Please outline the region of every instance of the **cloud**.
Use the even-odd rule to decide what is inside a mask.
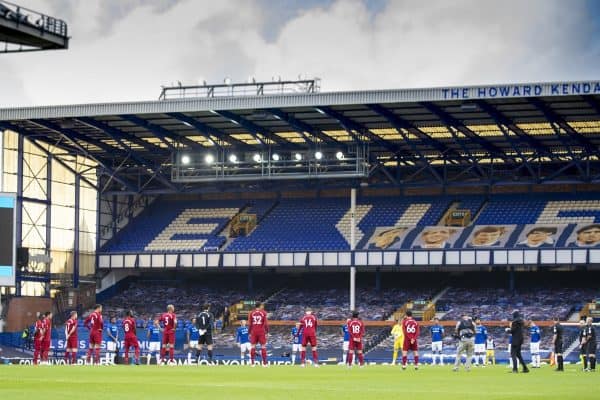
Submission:
[[[468,0],[415,2],[410,0],[336,0],[284,1],[271,5],[263,0],[237,0],[221,1],[199,0],[144,1],[140,0],[22,0],[22,5],[67,19],[72,37],[70,50],[1,56],[0,68],[11,73],[0,75],[0,83],[11,83],[20,93],[0,92],[0,106],[137,100],[157,98],[161,85],[176,82],[195,83],[201,80],[220,83],[227,75],[235,81],[244,81],[250,76],[269,81],[274,76],[292,79],[301,74],[321,77],[323,90],[343,90],[530,81],[597,79],[597,67],[600,63],[600,41],[594,26],[596,15],[589,12],[586,1],[534,0],[527,1],[513,0],[498,1]]]

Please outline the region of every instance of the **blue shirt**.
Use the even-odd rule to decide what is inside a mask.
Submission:
[[[189,340],[192,341],[198,341],[200,336],[197,326],[190,324],[187,328],[187,330],[189,334]]]
[[[484,326],[480,325],[476,327],[475,335],[475,339],[474,343],[477,344],[485,344],[487,339],[487,330]]]
[[[442,326],[438,325],[434,325],[430,327],[431,337],[432,342],[438,342],[443,341],[444,329]]]
[[[110,333],[113,337],[117,338],[118,332],[118,327],[116,323],[114,324],[108,324],[107,329],[106,327],[107,332],[111,332]],[[109,336],[108,339],[111,341],[115,341]]]
[[[293,344],[301,344],[302,342],[302,333],[298,328],[294,327],[291,329],[291,333],[293,337]]]
[[[343,337],[343,341],[349,341],[350,339],[350,335],[349,333],[347,324],[343,324],[341,330],[342,328]]]
[[[148,332],[150,332],[150,336],[149,341],[152,342],[160,342],[161,340],[161,331],[160,327],[157,327],[153,325],[148,328]]]
[[[536,343],[540,342],[541,338],[541,332],[539,327],[537,326],[531,326],[529,332],[530,330],[530,342],[532,343]]]
[[[248,343],[249,341],[249,331],[247,326],[241,326],[237,328],[236,335],[236,343]]]

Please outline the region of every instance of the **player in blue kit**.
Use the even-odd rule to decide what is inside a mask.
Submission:
[[[151,360],[152,354],[155,354],[157,365],[160,365],[160,353],[162,337],[162,328],[161,330],[159,319],[155,318],[152,324],[148,326],[147,333],[147,337],[149,344],[147,355],[147,365],[149,365]]]
[[[118,335],[119,331],[116,317],[112,317],[106,327],[106,331],[108,338],[106,342],[106,364],[108,365],[113,364],[118,350],[119,339]]]
[[[247,326],[247,322],[244,318],[240,322],[241,326],[237,328],[236,333],[236,342],[240,347],[241,361],[244,362],[245,357],[246,353],[248,356],[251,348],[251,344],[249,338],[249,330]]]
[[[296,354],[297,352],[301,350],[302,338],[302,331],[300,322],[296,322],[295,326],[291,329],[292,348],[291,361],[292,365],[295,364]]]
[[[198,344],[200,336],[199,330],[196,323],[197,321],[195,317],[191,319],[190,324],[186,328],[186,335],[188,347],[188,364],[191,364],[192,354],[196,354],[198,350]]]
[[[480,362],[482,366],[486,365],[485,359],[486,351],[487,332],[487,328],[481,324],[480,318],[476,318],[475,322],[476,324],[474,346],[474,365],[478,366]]]
[[[539,327],[532,321],[530,325],[529,331],[530,335],[530,350],[531,356],[532,368],[540,368],[541,364],[540,351],[541,331]]]
[[[444,329],[439,323],[439,318],[435,317],[434,320],[434,325],[430,326],[431,339],[432,361],[432,365],[436,365],[436,359],[439,355],[439,364],[443,366],[444,365],[442,352],[443,344]]]
[[[348,329],[348,322],[350,322],[350,319],[346,319],[346,324],[342,325],[341,329],[343,337],[343,347],[342,360],[344,365],[346,364],[348,351],[349,347],[350,335]]]

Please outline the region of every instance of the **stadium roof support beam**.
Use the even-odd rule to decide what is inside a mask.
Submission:
[[[162,166],[148,160],[138,155],[136,151],[122,141],[125,139],[130,140],[133,142],[141,141],[149,145],[150,144],[132,135],[122,133],[112,129],[105,130],[95,125],[89,124],[93,127],[100,130],[118,143],[123,149],[129,153],[130,157],[142,167],[152,169],[153,176],[166,186],[174,190],[178,190],[176,186],[161,173]],[[86,117],[79,121],[87,125],[89,125],[85,122]],[[138,140],[132,140],[131,135]],[[106,125],[105,123],[100,125]]]
[[[488,102],[482,100],[478,100],[474,102],[479,108],[489,114],[499,127],[502,125],[506,126],[509,130],[519,137],[520,141],[526,143],[539,153],[543,153],[547,157],[551,159],[555,159],[555,155],[544,146],[540,141],[528,134],[520,128],[509,118],[499,111]]]
[[[329,107],[321,106],[314,108],[319,112],[329,116],[330,118],[335,119],[358,143],[362,142],[361,138],[357,136],[354,132],[357,132],[361,135],[367,138],[376,144],[380,145],[398,157],[402,150],[399,146],[386,140],[371,132],[368,128],[357,122],[352,120],[341,113],[334,110]]]
[[[47,156],[52,156],[53,160],[75,175],[78,174],[75,170],[60,158],[59,155],[50,152],[37,142],[34,134],[27,130],[13,125],[9,123],[5,122],[0,122],[0,128],[13,131],[28,138],[32,145],[41,151]],[[81,178],[86,184],[95,189],[98,190],[97,185],[93,183],[83,176]],[[53,146],[55,145],[45,142],[43,142]]]
[[[74,120],[99,130],[103,132],[110,137],[117,140],[117,138],[124,139],[142,147],[148,151],[154,153],[162,153],[166,155],[171,154],[161,147],[146,141],[134,135],[113,127],[101,121],[99,121],[89,117],[79,117],[74,119]]]
[[[61,128],[57,125],[51,122],[44,120],[30,120],[32,123],[53,131],[57,133],[66,139],[72,142],[75,147],[84,154],[83,155],[91,159],[97,163],[107,172],[110,177],[130,190],[136,190],[132,184],[118,176],[118,170],[109,167],[107,163],[98,157],[91,153],[77,142],[77,137],[81,135],[71,130]],[[118,149],[98,141],[102,146],[97,146],[104,149],[109,153]],[[69,136],[74,134],[76,137]],[[96,145],[90,141],[87,142]],[[85,140],[84,138],[79,140]]]
[[[172,132],[160,126],[153,124],[146,120],[135,115],[121,115],[120,117],[134,124],[142,127],[146,129],[151,133],[158,137],[170,150],[174,151],[175,147],[166,139],[168,138],[181,145],[189,147],[196,150],[205,150],[204,146],[185,137]]]
[[[341,145],[342,143],[332,137],[329,136],[320,130],[315,128],[308,124],[295,118],[294,116],[279,109],[266,109],[266,111],[272,114],[281,120],[287,123],[296,131],[302,135],[306,138],[307,137],[306,132],[313,136],[321,140],[326,143],[333,143]]]
[[[258,141],[263,145],[267,144],[258,136],[260,135],[280,146],[287,147],[300,148],[301,146],[284,139],[275,134],[266,127],[262,127],[230,111],[219,110],[221,111],[212,111],[216,114],[233,122],[234,123],[243,127]]]
[[[241,149],[252,149],[252,146],[225,133],[218,129],[209,126],[197,120],[182,113],[168,113],[167,115],[182,122],[182,123],[187,124],[197,130],[202,136],[211,141],[213,141],[211,134],[220,140],[232,146],[235,146]],[[223,147],[219,144],[217,144],[218,147]]]
[[[538,98],[529,98],[528,101],[541,111],[551,124],[556,124],[567,133],[568,136],[570,137],[583,147],[589,155],[593,154],[600,158],[600,152],[597,147],[592,142],[582,135],[574,130],[564,119],[554,111],[544,102]],[[558,131],[556,135],[559,135]]]
[[[438,106],[429,102],[420,102],[419,104],[441,120],[445,124],[455,128],[468,138],[472,139],[476,142],[483,148],[490,153],[490,156],[500,158],[505,161],[508,159],[505,153],[498,147],[487,141],[465,126],[462,122],[458,120]]]
[[[444,156],[450,153],[455,153],[455,155],[459,156],[459,154],[441,142],[434,139],[420,129],[415,125],[399,116],[383,106],[376,104],[369,104],[368,107],[375,112],[387,119],[390,124],[402,135],[405,140],[409,140],[403,135],[402,129],[406,130],[410,133],[418,137],[422,141],[432,146]]]
[[[415,154],[421,161],[421,162],[438,181],[442,182],[444,180],[432,166],[429,162],[427,158],[421,153],[414,142],[410,140],[408,136],[404,131],[393,119],[393,115],[388,115],[393,113],[379,105],[372,104],[367,106],[373,111],[377,113],[387,119],[401,136],[404,140],[409,146]]]
[[[498,127],[507,141],[508,141],[512,148],[517,154],[520,158],[523,164],[532,177],[536,177],[537,175],[527,159],[520,149],[521,148],[517,145],[508,132],[505,126],[501,124],[497,124]]]

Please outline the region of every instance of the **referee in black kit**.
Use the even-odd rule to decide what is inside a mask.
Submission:
[[[557,367],[555,371],[560,372],[564,371],[563,358],[563,328],[558,317],[554,317],[553,335],[553,339],[554,353],[556,357]]]
[[[523,344],[524,338],[524,322],[520,315],[519,311],[514,311],[512,315],[513,319],[509,328],[506,328],[506,331],[512,335],[511,352],[511,356],[513,368],[511,372],[514,373],[518,373],[517,360],[520,362],[523,368],[522,373],[528,373],[529,371],[522,357],[521,352],[521,348]]]

